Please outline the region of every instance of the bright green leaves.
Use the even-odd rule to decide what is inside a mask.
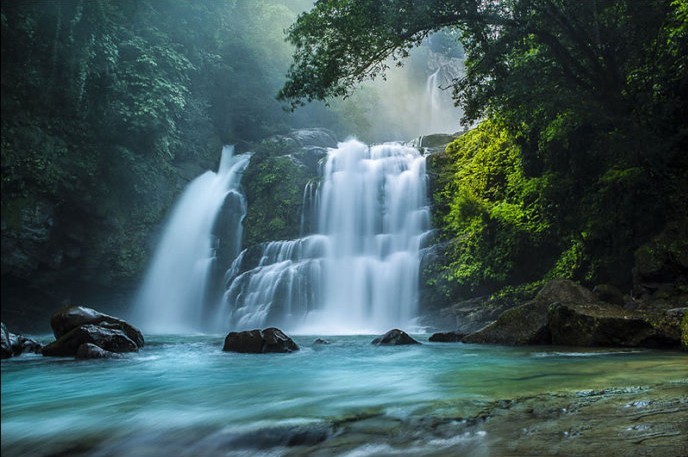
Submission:
[[[450,239],[449,264],[444,274],[460,285],[474,291],[510,283],[514,278],[523,276],[522,271],[531,280],[537,279],[536,271],[542,271],[542,266],[526,271],[535,263],[526,259],[547,243],[545,239],[550,227],[543,217],[541,209],[541,187],[548,182],[543,178],[528,178],[524,175],[520,159],[520,150],[510,138],[506,130],[494,121],[485,121],[475,129],[466,133],[447,146],[446,152],[450,165],[444,168],[439,179],[444,185],[435,194],[436,201],[449,209],[443,216],[443,234]]]

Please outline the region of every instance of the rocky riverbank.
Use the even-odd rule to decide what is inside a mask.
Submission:
[[[314,446],[301,446],[284,454],[290,456],[371,455],[408,455],[427,456],[468,455],[486,457],[566,455],[565,456],[602,455],[609,457],[643,456],[672,457],[688,454],[688,379],[679,382],[647,386],[550,393],[485,403],[474,414],[463,417],[453,417],[430,415],[402,419],[372,414],[346,418],[333,424],[332,437]]]

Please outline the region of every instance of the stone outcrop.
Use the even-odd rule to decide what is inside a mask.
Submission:
[[[25,353],[41,353],[42,345],[34,340],[20,335],[14,334],[7,329],[4,323],[1,323],[0,336],[0,358],[4,359],[16,356]]]
[[[107,328],[121,331],[139,347],[144,347],[144,338],[141,332],[135,327],[123,320],[106,314],[101,313],[91,308],[80,306],[69,306],[60,309],[53,314],[51,318],[51,327],[56,338],[59,339],[72,330],[80,326],[87,324],[92,324]]]
[[[136,328],[124,320],[102,313],[90,308],[79,306],[70,306],[58,310],[52,315],[51,324],[56,340],[42,348],[43,356],[72,356],[80,358],[113,358],[107,354],[97,350],[88,345],[96,346],[102,351],[116,353],[134,352],[145,345],[142,333]]]
[[[374,339],[370,344],[379,345],[409,345],[422,344],[417,341],[401,330],[397,329],[394,329],[389,331],[383,335]]]
[[[619,306],[623,307],[627,301],[624,298],[623,293],[616,287],[612,285],[608,284],[599,284],[593,288],[592,292],[598,300]]]
[[[84,343],[79,346],[76,352],[75,357],[78,359],[101,359],[122,358],[121,354],[105,350],[98,346],[94,344],[90,343]]]
[[[223,351],[245,353],[287,353],[299,350],[299,348],[294,341],[279,329],[273,327],[262,330],[256,329],[248,331],[230,332],[226,337],[224,342]]]
[[[664,347],[669,348],[680,346],[681,337],[681,320],[686,312],[686,308],[675,308],[668,310],[627,310],[615,304],[599,300],[597,296],[584,287],[567,280],[557,280],[547,283],[533,300],[504,312],[495,322],[476,332],[468,335],[462,340],[467,343],[479,343],[513,345],[527,345],[548,344],[574,346]]]
[[[445,343],[452,342],[461,342],[466,335],[464,333],[453,331],[448,332],[441,332],[435,333],[429,337],[428,341],[433,342],[441,342]]]
[[[44,356],[76,356],[77,351],[82,344],[89,343],[97,346],[107,351],[120,353],[129,352],[136,352],[139,348],[136,343],[132,340],[121,330],[92,324],[85,324],[71,330],[54,342],[47,345],[43,348],[42,352]]]
[[[544,302],[534,300],[503,312],[496,321],[476,332],[466,336],[462,341],[469,343],[517,345],[548,344],[551,339],[548,324],[548,305]]]

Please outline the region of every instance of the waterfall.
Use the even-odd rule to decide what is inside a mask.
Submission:
[[[217,268],[226,269],[239,252],[241,240],[241,223],[246,212],[245,199],[239,188],[241,175],[248,164],[249,155],[234,155],[234,146],[224,146],[218,172],[207,171],[189,184],[174,207],[165,225],[165,229],[136,300],[132,319],[148,333],[174,333],[205,330],[208,326],[207,318],[216,314],[207,308],[216,304],[219,300],[213,296],[212,278]],[[216,265],[222,259],[226,265]]]
[[[444,86],[448,87],[457,76],[463,73],[463,68],[455,68],[456,65],[445,64],[440,66],[429,75],[426,80],[424,99],[424,106],[422,107],[423,119],[420,126],[423,135],[435,133],[452,133],[457,131],[459,127],[459,120],[461,116],[461,110],[455,106],[452,98],[451,91],[443,90]]]
[[[441,96],[438,79],[440,70],[439,68],[427,78],[425,91],[428,108],[428,112],[426,120],[428,129],[432,129],[435,125],[436,120],[441,109]],[[430,130],[428,131],[435,133]]]
[[[227,273],[226,308],[221,311],[232,329],[245,329],[275,325],[295,333],[325,334],[376,333],[395,327],[407,327],[412,324],[417,309],[420,244],[430,227],[430,216],[426,193],[425,158],[413,147],[390,143],[370,147],[355,140],[349,140],[329,150],[320,181],[310,183],[304,191],[304,209],[310,213],[302,219],[303,238],[294,240],[270,242],[241,252]]]

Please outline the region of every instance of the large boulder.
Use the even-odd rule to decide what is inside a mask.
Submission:
[[[444,342],[442,343],[451,342],[461,342],[466,335],[464,333],[453,331],[448,332],[443,332],[435,333],[429,337],[428,341],[433,342]]]
[[[685,313],[685,308],[677,308],[666,310],[629,311],[615,304],[599,300],[597,296],[584,287],[567,280],[556,280],[547,283],[532,301],[506,311],[493,323],[480,330],[465,337],[463,342],[514,345],[525,345],[548,344],[571,346],[665,347],[679,347],[681,339],[680,322]]]
[[[549,310],[550,316],[550,330],[552,337],[552,344],[558,345],[581,346],[657,347],[679,347],[681,338],[680,321],[685,311],[677,310],[672,310],[665,312],[653,312],[647,313],[625,310],[613,305],[602,302],[588,304],[552,304]]]
[[[103,359],[120,358],[124,357],[121,354],[109,351],[107,351],[96,345],[91,343],[84,343],[79,346],[76,352],[75,357],[78,359]]]
[[[629,312],[605,303],[577,304],[569,304],[553,303],[549,309],[550,317],[550,330],[552,337],[552,344],[556,345],[577,346],[639,346],[649,338],[653,336],[653,326],[638,315],[629,315]]]
[[[42,345],[35,340],[9,332],[4,323],[1,323],[0,338],[0,358],[4,359],[19,355],[23,353],[41,353]]]
[[[551,344],[551,336],[549,326],[549,306],[553,303],[591,303],[595,301],[595,296],[587,289],[571,281],[559,279],[548,282],[538,293],[534,299],[522,305],[504,311],[495,321],[477,332],[467,335],[463,341],[467,343],[497,344],[510,345],[528,345]]]
[[[684,306],[688,301],[688,219],[684,218],[670,223],[663,231],[649,242],[641,246],[634,254],[635,260],[633,271],[633,296],[640,301],[642,307],[649,308],[663,307],[667,308]]]
[[[9,358],[13,356],[12,346],[10,338],[10,334],[3,321],[0,328],[0,358],[4,359]]]
[[[394,329],[389,331],[383,335],[374,339],[370,344],[379,345],[410,345],[421,344],[406,333],[398,329]]]
[[[79,347],[86,343],[91,343],[107,351],[121,353],[138,351],[139,347],[136,342],[129,338],[125,332],[117,328],[110,328],[106,326],[91,324],[86,324],[77,327],[69,331],[54,342],[49,344],[43,348],[42,352],[44,356],[76,356]]]
[[[592,291],[596,298],[601,301],[623,307],[625,304],[625,300],[622,292],[616,287],[612,285],[608,284],[600,284],[595,286]]]
[[[299,348],[294,341],[280,330],[274,327],[262,330],[256,329],[248,331],[230,332],[225,339],[223,351],[245,353],[287,353],[299,350]]]
[[[548,324],[548,304],[542,301],[534,300],[505,311],[492,323],[480,330],[464,337],[462,342],[469,343],[513,345],[524,345],[547,344],[551,341]]]
[[[80,306],[67,306],[56,311],[51,318],[51,327],[55,336],[58,340],[67,333],[76,328],[86,324],[92,324],[111,329],[119,330],[122,332],[139,347],[144,347],[144,338],[141,332],[136,328],[124,320],[105,314],[99,312],[91,308]]]

